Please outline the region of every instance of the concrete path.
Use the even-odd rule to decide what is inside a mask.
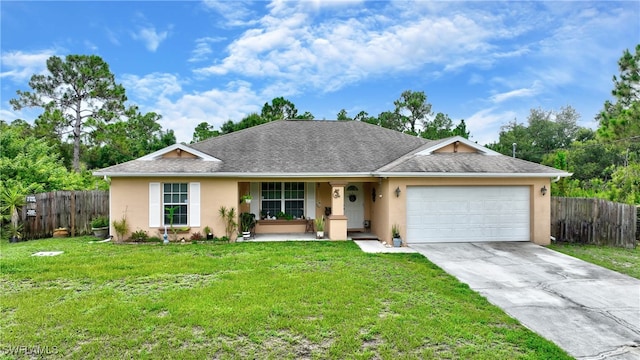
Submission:
[[[410,245],[441,268],[468,285],[530,329],[555,343],[577,359],[640,359],[640,280],[594,265],[528,242],[510,242],[506,243],[445,243]]]
[[[390,245],[386,245],[379,241],[375,240],[353,240],[360,248],[363,252],[370,253],[416,253],[417,251],[409,247],[393,247]]]

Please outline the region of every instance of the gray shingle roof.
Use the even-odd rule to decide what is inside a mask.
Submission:
[[[443,173],[474,173],[505,174],[509,173],[522,174],[533,174],[540,173],[561,175],[566,172],[535,163],[502,155],[490,156],[477,153],[435,153],[430,155],[414,155],[399,164],[385,169],[385,172],[395,173],[412,172]]]
[[[226,173],[231,176],[246,174],[291,176],[309,174],[324,174],[328,176],[342,174],[373,174],[379,171],[389,174],[396,173],[486,173],[523,174],[527,173],[562,174],[566,172],[537,164],[500,155],[494,156],[467,153],[416,155],[418,151],[442,142],[428,140],[357,121],[295,120],[283,120],[268,123],[186,146],[214,157],[222,161],[206,161],[195,159],[173,159],[135,160],[97,171],[95,175],[125,176],[160,175],[171,174],[175,175],[208,174],[222,176]]]
[[[229,172],[292,173],[368,173],[386,164],[428,142],[428,140],[419,138],[358,121],[289,120],[272,122],[208,140],[191,145],[196,149],[222,160],[224,164],[220,171]]]

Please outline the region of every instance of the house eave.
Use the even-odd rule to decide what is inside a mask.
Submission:
[[[300,173],[257,173],[235,172],[197,173],[132,173],[120,172],[114,173],[97,171],[92,174],[96,176],[139,178],[178,177],[233,178],[347,178],[380,177],[385,178],[396,177],[406,178],[408,177],[459,178],[548,178],[569,177],[573,173],[464,173],[420,172],[363,172],[353,173],[349,172],[339,173],[318,173],[314,172]]]
[[[436,172],[438,173],[430,172],[378,172],[373,174],[373,176],[386,178],[391,177],[400,177],[405,178],[409,177],[442,178],[549,178],[568,177],[572,175],[572,173],[497,173],[448,173]]]
[[[98,171],[93,173],[94,176],[121,177],[144,177],[148,178],[165,177],[198,177],[221,178],[343,178],[366,177],[372,177],[372,174],[368,172],[362,173],[317,173],[313,172],[303,173],[257,173],[235,172],[198,173],[133,173],[119,172],[115,173]]]

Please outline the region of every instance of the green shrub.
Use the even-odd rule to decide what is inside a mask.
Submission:
[[[148,240],[150,238],[149,237],[146,231],[141,230],[137,230],[139,231],[136,231],[131,234],[131,240],[135,242],[144,242]]]
[[[106,216],[99,216],[95,218],[94,218],[91,223],[92,228],[101,228],[108,227],[109,225],[109,218]]]

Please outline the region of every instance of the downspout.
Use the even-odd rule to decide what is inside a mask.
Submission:
[[[555,183],[559,181],[561,177],[559,176],[555,177],[557,178],[551,180],[552,183]],[[556,243],[556,239],[555,237],[550,235],[550,239],[551,243]]]

